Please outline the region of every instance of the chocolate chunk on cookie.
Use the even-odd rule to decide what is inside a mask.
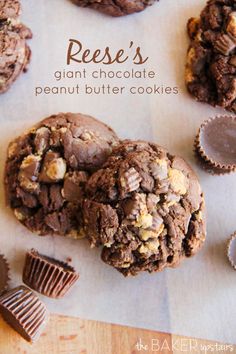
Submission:
[[[205,102],[215,106],[219,106],[229,111],[236,112],[236,4],[235,0],[210,0],[202,12],[199,18],[191,18],[188,22],[187,26],[188,32],[191,42],[188,52],[185,79],[188,90],[198,101]]]
[[[8,203],[13,210],[18,220],[30,230],[41,235],[61,235],[79,238],[84,235],[81,225],[80,204],[84,196],[85,185],[92,171],[96,170],[105,162],[113,147],[119,141],[113,130],[103,123],[89,116],[69,113],[61,113],[47,118],[39,123],[28,132],[11,142],[8,149],[5,174],[5,181],[6,195]]]
[[[153,5],[155,1],[159,1],[157,0],[120,0],[116,1],[112,0],[103,0],[99,1],[95,0],[73,0],[71,1],[82,7],[86,7],[94,9],[114,17],[118,17],[127,15],[143,11],[146,7]]]
[[[170,155],[166,150],[157,145],[141,141],[130,141],[126,140],[114,149],[112,154],[102,168],[93,174],[87,182],[87,198],[84,202],[83,215],[85,231],[92,246],[103,246],[102,255],[103,261],[114,267],[126,276],[135,275],[142,271],[154,272],[163,270],[164,268],[177,266],[182,259],[194,255],[201,247],[205,239],[204,198],[197,178],[194,173],[184,160],[178,157]]]
[[[32,38],[32,34],[29,28],[20,23],[18,16],[20,12],[20,3],[17,1],[12,0],[8,1],[0,1],[0,58],[1,56],[0,65],[0,93],[3,93],[9,89],[12,84],[22,72],[25,72],[30,59],[31,52],[29,47],[26,42],[26,40]]]

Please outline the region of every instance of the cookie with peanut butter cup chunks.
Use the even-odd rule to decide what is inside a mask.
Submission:
[[[208,103],[214,106],[219,106],[231,112],[236,112],[236,4],[235,0],[211,0],[208,1],[199,18],[192,18],[188,21],[187,28],[191,43],[188,52],[185,79],[188,90],[198,101]]]
[[[30,230],[40,235],[59,235],[80,238],[84,236],[81,220],[80,206],[84,195],[84,187],[91,173],[96,170],[105,162],[113,147],[119,141],[113,130],[103,123],[87,115],[67,113],[61,113],[46,118],[27,132],[10,143],[8,153],[5,170],[5,185],[7,202],[13,210],[18,220]]]
[[[114,267],[126,276],[135,275],[143,271],[153,272],[160,271],[167,267],[175,267],[184,259],[193,255],[200,249],[204,242],[206,236],[203,194],[197,178],[193,171],[182,158],[174,156],[158,145],[142,141],[132,141],[126,140],[114,149],[112,154],[102,168],[93,174],[88,181],[86,190],[87,198],[84,202],[83,214],[85,231],[92,246],[103,246],[102,257],[104,262]]]
[[[30,29],[21,23],[18,17],[20,13],[20,2],[12,0],[6,1],[0,0],[0,58],[1,56],[0,65],[0,94],[6,92],[21,73],[26,71],[30,60],[31,52],[26,40],[32,38],[32,34]]]
[[[116,17],[124,16],[143,11],[144,10],[149,6],[153,5],[155,2],[160,0],[120,0],[116,1],[112,0],[102,0],[98,1],[94,0],[72,0],[74,3],[82,7],[85,7],[97,10],[100,12],[104,13],[111,16]]]

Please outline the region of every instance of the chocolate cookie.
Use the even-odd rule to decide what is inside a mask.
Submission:
[[[132,142],[127,140],[117,147],[102,168],[92,175],[87,184],[87,198],[84,202],[83,214],[85,226],[85,231],[93,247],[103,245],[102,258],[104,262],[114,267],[124,275],[135,275],[141,271],[153,272],[162,270],[166,267],[173,267],[178,265],[182,259],[194,255],[201,247],[205,239],[204,198],[198,180],[194,173],[184,160],[178,157],[170,155],[166,150],[157,145],[141,141]]]
[[[199,18],[191,18],[188,22],[187,28],[191,43],[188,52],[185,78],[187,87],[190,93],[199,101],[208,103],[214,106],[219,106],[229,111],[236,112],[236,4],[235,0],[210,0],[202,12]]]
[[[20,9],[20,5],[18,1],[13,1],[0,1],[0,58],[1,56],[0,65],[0,93],[3,93],[9,89],[12,84],[22,72],[25,72],[30,59],[31,52],[29,47],[26,42],[26,40],[31,38],[32,34],[29,28],[20,23],[17,16],[19,15]]]
[[[127,15],[143,11],[146,7],[150,6],[155,3],[154,2],[159,0],[120,0],[116,1],[112,0],[103,0],[99,1],[95,0],[72,0],[73,2],[82,7],[88,7],[99,11],[107,14],[114,17],[118,17]]]
[[[81,227],[79,206],[84,194],[84,186],[91,172],[99,168],[106,160],[113,146],[117,143],[118,139],[113,130],[103,123],[83,114],[61,113],[47,118],[34,127],[28,132],[10,143],[6,162],[5,183],[7,200],[19,221],[32,231],[41,235],[54,234],[64,235],[79,238],[83,236]]]

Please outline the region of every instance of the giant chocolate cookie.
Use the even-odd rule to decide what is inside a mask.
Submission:
[[[166,267],[175,267],[182,259],[194,255],[201,247],[205,239],[204,202],[202,192],[197,177],[183,159],[171,155],[165,150],[157,145],[139,141],[135,142],[129,141],[123,141],[114,151],[102,168],[92,175],[87,184],[87,198],[84,202],[83,213],[86,233],[90,240],[92,246],[103,245],[102,258],[105,262],[114,267],[125,275],[135,275],[141,271],[153,272],[162,270]]]
[[[215,106],[220,106],[232,112],[236,112],[236,0],[210,0],[202,12],[200,18],[191,18],[188,22],[188,31],[191,42],[188,52],[186,71],[186,84],[189,91],[198,101],[205,102]]]
[[[112,16],[115,17],[123,16],[128,15],[134,13],[143,11],[147,6],[151,6],[154,2],[159,0],[71,0],[80,6],[83,7],[89,7]]]
[[[85,184],[91,172],[100,167],[106,160],[117,140],[117,136],[109,127],[93,118],[82,114],[62,113],[47,118],[34,127],[28,132],[9,144],[5,176],[5,183],[7,200],[19,221],[32,231],[41,235],[56,234],[78,238],[83,236],[80,220],[80,202],[83,197]]]
[[[32,38],[32,34],[29,28],[28,28],[19,22],[18,17],[20,10],[20,6],[19,1],[13,0],[6,1],[0,0],[0,93],[3,93],[9,89],[11,85],[17,78],[21,73],[27,70],[27,66],[29,62],[30,56],[30,49],[27,44],[26,39]]]

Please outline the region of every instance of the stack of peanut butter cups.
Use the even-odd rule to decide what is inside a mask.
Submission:
[[[49,318],[49,314],[45,305],[31,289],[51,298],[60,298],[64,296],[79,277],[74,268],[64,262],[40,254],[34,249],[27,251],[23,273],[23,281],[28,287],[22,285],[8,291],[9,275],[9,268],[8,263],[4,256],[0,255],[0,313],[7,323],[19,333],[24,338],[30,342],[35,342],[40,336]]]

